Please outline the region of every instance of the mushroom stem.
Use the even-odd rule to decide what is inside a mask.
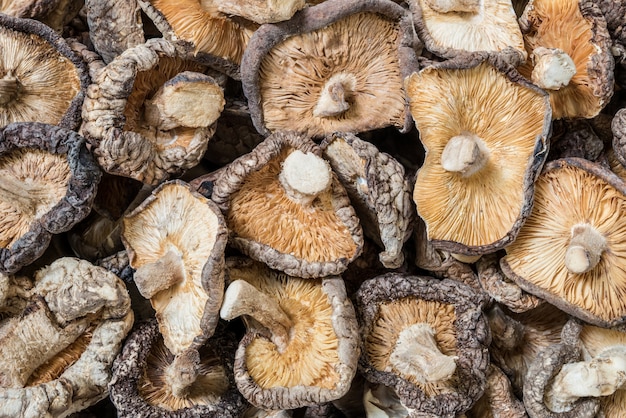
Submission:
[[[617,346],[605,350],[589,361],[578,362],[565,364],[553,379],[552,385],[546,388],[545,401],[548,408],[554,412],[562,412],[570,410],[579,398],[588,397],[599,397],[612,395],[616,391],[623,388],[626,383],[626,346]]]
[[[0,81],[0,105],[4,106],[15,100],[17,97],[20,86],[20,84],[16,77],[11,73],[7,73]]]
[[[544,89],[551,90],[558,90],[568,85],[571,79],[576,73],[576,67],[574,62],[570,56],[563,50],[556,48],[551,48],[539,47],[533,50],[532,56],[534,67],[531,76],[531,81],[538,86]]]
[[[258,290],[252,285],[243,280],[235,280],[228,287],[225,293],[223,303],[220,312],[221,318],[225,320],[231,320],[242,315],[248,315],[258,322],[270,332],[272,341],[277,347],[279,352],[283,352],[286,348],[290,339],[289,332],[293,324],[288,315],[284,312],[276,301],[265,293]]]
[[[606,240],[603,235],[592,226],[588,224],[577,224],[572,227],[570,241],[565,254],[565,265],[570,272],[576,274],[581,274],[591,270],[599,263],[602,254],[607,247]]]
[[[406,328],[400,332],[395,348],[391,354],[390,359],[391,363],[399,370],[403,373],[414,376],[416,380],[424,384],[432,382],[444,381],[453,375],[456,369],[455,357],[444,355],[440,350],[434,337],[436,333],[429,324],[423,323],[417,323]]]
[[[439,13],[448,13],[452,12],[463,13],[475,13],[480,11],[481,4],[481,0],[426,0],[426,2],[430,8]]]
[[[182,259],[181,254],[171,248],[160,258],[156,261],[138,267],[134,275],[134,281],[139,291],[143,297],[150,299],[156,294],[161,291],[169,288],[175,284],[181,282],[185,276],[185,271]]]
[[[197,350],[190,349],[176,356],[173,362],[166,366],[164,373],[164,379],[170,389],[173,396],[180,398],[185,398],[189,393],[190,387],[196,380],[199,374],[200,362],[199,354]]]
[[[507,350],[512,350],[524,343],[524,338],[525,328],[523,324],[515,320],[504,313],[501,308],[496,305],[487,312],[487,316],[493,340],[492,341],[495,346]]]
[[[465,132],[450,139],[442,152],[441,159],[442,166],[446,171],[459,173],[464,177],[470,176],[478,171],[485,165],[488,160],[489,152],[483,140],[477,136],[469,132]]]
[[[333,117],[341,115],[350,108],[349,97],[356,88],[356,76],[346,73],[340,73],[332,76],[326,83],[323,88],[317,103],[313,111],[313,116],[318,117]]]
[[[316,197],[330,187],[332,179],[332,174],[330,166],[324,159],[310,152],[306,154],[299,150],[294,150],[284,161],[282,165],[282,169],[279,175],[279,179],[288,197],[294,201],[306,206],[311,204]]]

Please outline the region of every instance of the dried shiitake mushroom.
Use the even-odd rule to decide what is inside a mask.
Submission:
[[[527,417],[523,403],[513,394],[510,380],[497,366],[490,364],[487,374],[487,382],[484,394],[472,407],[466,414],[467,418],[525,418]]]
[[[361,253],[363,244],[363,232],[345,190],[333,173],[330,166],[321,156],[321,150],[315,143],[304,136],[293,132],[278,132],[268,137],[251,152],[239,158],[221,170],[213,185],[212,198],[224,212],[230,233],[230,244],[251,257],[267,264],[272,268],[295,276],[309,278],[340,274]]]
[[[403,86],[403,78],[416,68],[415,40],[409,12],[389,0],[327,0],[320,4],[303,9],[287,22],[264,25],[255,32],[244,54],[241,67],[243,88],[248,100],[253,121],[258,131],[265,135],[282,130],[293,130],[303,132],[310,136],[319,137],[338,131],[347,132],[360,132],[390,126],[406,131],[411,127]]]
[[[626,165],[626,108],[618,110],[612,120],[611,127],[613,135],[612,143],[613,155],[621,164],[623,169]],[[613,163],[612,168],[616,167]]]
[[[101,174],[92,156],[87,151],[84,138],[73,131],[52,125],[25,122],[8,125],[0,130],[0,271],[12,273],[40,257],[49,245],[52,235],[64,232],[87,216],[91,208]]]
[[[215,5],[220,12],[226,15],[239,16],[258,24],[278,22],[288,20],[299,10],[305,7],[307,2],[304,0],[283,0],[279,1],[271,0],[215,0]]]

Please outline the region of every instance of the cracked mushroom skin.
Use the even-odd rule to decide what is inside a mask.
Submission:
[[[64,39],[47,26],[35,20],[16,18],[0,13],[0,42],[3,46],[0,57],[0,127],[15,122],[38,122],[61,126],[70,129],[77,129],[81,121],[81,109],[87,87],[90,82],[87,67],[83,61],[73,52]]]
[[[320,4],[303,9],[287,22],[264,25],[255,32],[243,56],[241,68],[243,89],[249,103],[252,119],[257,130],[264,135],[283,130],[295,130],[313,137],[321,137],[334,132],[360,132],[391,126],[407,132],[410,128],[410,118],[404,93],[403,80],[418,65],[414,48],[415,42],[408,11],[391,1],[365,0],[327,0]]]
[[[324,157],[328,160],[347,192],[363,226],[364,232],[377,241],[384,249],[379,256],[381,263],[388,268],[399,268],[404,260],[403,245],[412,233],[411,223],[414,210],[411,201],[410,186],[406,177],[404,167],[390,155],[379,151],[373,144],[362,140],[352,134],[334,134],[325,138],[321,145]]]
[[[356,372],[359,353],[358,326],[353,306],[347,296],[343,281],[338,275],[313,280],[289,276],[270,269],[263,264],[249,259],[229,258],[228,273],[231,281],[226,291],[220,314],[223,319],[229,320],[242,315],[248,329],[240,342],[235,357],[235,379],[238,389],[249,402],[257,407],[270,410],[291,409],[329,402],[340,398],[347,393]]]
[[[212,197],[224,214],[230,231],[230,244],[250,257],[263,262],[273,269],[280,270],[290,275],[306,278],[314,278],[340,274],[363,250],[363,233],[358,219],[343,187],[332,171],[329,164],[321,158],[321,150],[315,143],[304,136],[293,132],[278,132],[268,137],[251,152],[239,158],[223,169],[214,183]]]
[[[459,59],[451,60],[428,67],[406,79],[407,90],[411,103],[411,111],[426,152],[425,162],[418,172],[413,195],[418,214],[426,224],[428,238],[435,248],[466,255],[478,255],[497,251],[512,242],[530,212],[535,180],[548,155],[551,114],[547,94],[526,81],[511,67],[483,54],[472,54]]]
[[[611,129],[613,134],[612,145],[613,153],[612,157],[619,161],[620,167],[613,163],[611,164],[612,170],[619,174],[624,172],[626,165],[626,107],[617,111],[611,122]],[[622,178],[626,178],[626,176],[621,176]]]
[[[501,260],[501,266],[504,273],[526,291],[542,298],[566,312],[592,324],[606,327],[621,324],[626,317],[626,304],[622,295],[626,288],[626,277],[621,268],[626,252],[622,235],[626,227],[623,220],[623,214],[626,209],[626,185],[618,176],[599,164],[576,158],[567,158],[549,162],[537,180],[533,210],[514,243],[505,249],[507,253]]]
[[[199,361],[196,380],[183,395],[176,395],[171,383],[169,369],[174,362],[174,356],[165,346],[156,321],[153,319],[139,325],[129,336],[113,365],[113,376],[109,385],[111,399],[117,410],[119,417],[188,418],[196,417],[217,418],[236,418],[241,416],[247,404],[236,388],[233,375],[234,354],[236,349],[236,339],[222,326],[218,326],[216,332],[199,351]]]
[[[614,61],[611,52],[611,40],[605,20],[598,7],[592,0],[530,0],[519,20],[529,57],[525,63],[518,67],[520,73],[537,85],[550,93],[553,119],[570,118],[594,118],[609,101],[613,94],[614,74]]]
[[[428,277],[411,276],[395,273],[388,273],[364,282],[356,294],[356,304],[362,328],[361,336],[363,348],[358,368],[369,382],[393,388],[405,407],[429,416],[454,417],[468,410],[481,396],[485,388],[486,374],[489,363],[487,346],[490,339],[489,329],[480,308],[480,301],[476,293],[467,286],[449,279],[439,280]]]
[[[167,349],[180,358],[190,350],[197,350],[213,333],[217,325],[224,288],[224,252],[227,240],[227,231],[223,217],[215,204],[201,195],[192,191],[186,183],[179,181],[170,181],[161,185],[140,205],[123,219],[122,241],[127,250],[131,267],[135,269],[134,281],[141,294],[152,302]]]
[[[0,130],[0,272],[13,273],[39,258],[47,248],[53,235],[67,231],[89,214],[101,174],[92,156],[87,151],[84,138],[72,131],[60,127],[38,123],[14,123]]]
[[[273,23],[288,20],[299,10],[305,7],[307,3],[305,0],[282,0],[278,1],[274,0],[218,0],[215,2],[218,10],[222,13],[226,15],[240,16],[248,20],[259,24],[268,23]]]
[[[122,281],[112,273],[83,260],[67,257],[58,260],[36,273],[34,287],[30,292],[29,303],[21,314],[5,319],[0,325],[1,342],[0,347],[0,416],[28,418],[43,417],[65,417],[90,406],[107,396],[107,385],[110,379],[112,363],[133,323],[133,313],[130,307],[130,299]]]
[[[83,121],[82,132],[93,147],[100,166],[108,173],[133,178],[147,184],[155,185],[183,172],[199,163],[215,130],[217,121],[225,104],[222,88],[210,77],[204,74],[207,68],[195,62],[183,60],[176,50],[174,45],[162,39],[150,39],[146,43],[126,50],[100,71],[94,83],[89,86],[83,109]]]

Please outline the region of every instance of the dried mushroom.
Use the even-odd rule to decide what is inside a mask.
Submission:
[[[549,92],[552,108],[553,119],[570,118],[593,118],[608,103],[613,93],[614,61],[611,52],[611,41],[604,18],[596,4],[588,0],[530,0],[519,20],[529,57],[527,61],[518,68],[523,75],[537,85]]]
[[[89,214],[101,174],[91,155],[87,151],[84,139],[74,132],[60,127],[38,123],[15,123],[0,129],[0,271],[12,273],[40,257],[49,245],[52,236],[66,231]]]
[[[280,1],[270,0],[255,0],[251,1],[237,0],[216,0],[214,3],[218,10],[226,15],[240,16],[253,22],[261,24],[278,22],[288,20],[299,10],[306,6],[306,0],[284,0]]]
[[[58,33],[62,32],[64,26],[68,23],[78,14],[84,1],[78,0],[5,0],[0,3],[0,12],[7,15],[20,18],[34,19],[40,21],[54,30]]]
[[[385,250],[378,256],[385,267],[394,268],[401,266],[404,260],[403,244],[411,236],[411,225],[413,210],[410,186],[403,166],[387,153],[380,152],[373,144],[362,140],[352,134],[335,134],[326,138],[321,145],[324,157],[330,162],[331,166],[346,190],[357,213],[365,233],[378,242]]]
[[[484,394],[466,414],[468,418],[523,418],[527,417],[523,403],[513,395],[510,380],[498,367],[490,364],[487,374],[487,382]]]
[[[532,207],[533,183],[547,156],[550,127],[550,107],[546,93],[525,81],[514,69],[490,59],[486,60],[481,53],[466,58],[443,62],[426,68],[408,78],[406,84],[411,103],[411,111],[426,151],[425,162],[418,172],[413,195],[419,216],[426,222],[428,237],[434,247],[466,255],[475,255],[493,252],[511,243],[514,239]]]
[[[485,388],[485,376],[489,363],[487,347],[490,337],[487,323],[480,309],[479,298],[469,287],[452,280],[388,273],[364,282],[356,294],[356,302],[362,325],[361,336],[363,347],[359,368],[369,382],[384,385],[394,389],[404,407],[429,416],[453,417],[466,411],[478,400]]]
[[[612,143],[613,155],[621,164],[623,170],[626,165],[626,108],[618,110],[612,120],[611,127],[613,135]],[[613,163],[612,168],[616,167]]]
[[[83,133],[93,147],[99,163],[106,172],[136,179],[148,184],[157,184],[198,164],[206,150],[208,142],[215,130],[215,124],[225,104],[222,88],[209,76],[202,73],[207,69],[200,64],[182,59],[176,51],[174,45],[162,39],[150,39],[146,43],[126,50],[100,71],[95,83],[89,86],[83,109]]]
[[[86,64],[70,49],[67,42],[46,25],[34,20],[15,18],[0,13],[0,42],[3,46],[0,57],[0,126],[5,126],[13,122],[39,122],[57,125],[70,129],[77,129],[80,123],[80,111],[89,81]]]
[[[293,277],[271,270],[263,264],[247,259],[237,259],[229,261],[228,272],[231,282],[227,288],[220,314],[222,318],[229,320],[242,315],[247,323],[247,331],[240,343],[235,358],[235,379],[239,390],[250,403],[261,408],[271,410],[291,409],[337,400],[346,393],[356,372],[359,351],[358,326],[353,306],[348,297],[342,280],[338,275],[315,280]]]
[[[119,417],[188,418],[196,417],[217,418],[236,418],[242,415],[247,405],[235,387],[233,375],[233,359],[236,348],[236,338],[221,327],[200,350],[195,382],[182,393],[177,392],[171,380],[171,367],[174,361],[174,355],[168,350],[159,332],[157,322],[153,320],[141,325],[128,337],[120,354],[116,359],[113,366],[113,377],[109,385],[111,401],[115,404]]]
[[[35,277],[35,286],[29,292],[29,302],[21,314],[4,319],[0,324],[0,417],[63,417],[92,405],[107,395],[107,385],[110,378],[110,369],[124,338],[133,324],[133,313],[130,307],[130,300],[123,282],[113,274],[86,261],[73,258],[61,258],[38,272]]]
[[[360,132],[390,126],[406,131],[410,128],[410,119],[404,94],[403,79],[417,65],[414,47],[415,40],[408,11],[388,0],[327,0],[320,4],[303,9],[287,22],[264,25],[255,32],[244,54],[241,67],[243,88],[248,100],[253,121],[258,131],[265,135],[282,130],[293,130],[303,132],[310,136],[319,137],[335,132]]]
[[[316,144],[302,135],[291,132],[277,132],[267,138],[251,152],[237,159],[221,171],[213,186],[212,198],[224,212],[230,232],[230,243],[245,254],[287,274],[307,278],[340,274],[361,253],[363,244],[363,232],[345,190],[333,173],[328,163],[320,157],[321,151]]]
[[[416,31],[429,51],[444,58],[453,58],[465,52],[486,51],[503,55],[513,65],[517,65],[525,61],[527,57],[521,32],[510,0],[409,0],[408,3],[414,17]]]
[[[586,160],[571,158],[551,161],[537,180],[534,206],[532,211],[514,243],[506,248],[507,255],[501,259],[501,266],[505,274],[523,289],[544,299],[570,314],[596,325],[610,326],[622,323],[626,317],[626,304],[623,296],[626,280],[625,272],[620,267],[626,254],[622,235],[625,227],[623,213],[626,207],[626,184],[608,169]]]

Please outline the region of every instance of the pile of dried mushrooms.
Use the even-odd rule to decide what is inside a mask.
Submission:
[[[194,417],[463,418],[626,417],[626,2],[615,0],[22,0],[0,3],[0,417]]]

